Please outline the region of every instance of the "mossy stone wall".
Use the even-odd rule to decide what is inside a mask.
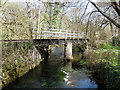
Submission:
[[[3,87],[7,85],[11,82],[15,80],[15,79],[20,77],[27,73],[28,72],[32,69],[33,69],[40,64],[41,60],[42,62],[41,56],[40,54],[31,42],[5,42],[4,44],[3,42],[2,53],[2,84],[0,84],[0,87]]]

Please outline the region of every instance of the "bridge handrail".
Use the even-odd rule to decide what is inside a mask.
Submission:
[[[60,37],[60,36],[56,35],[52,36],[54,35],[46,35],[48,36],[44,35],[32,35],[35,36],[39,36],[52,37]],[[62,35],[64,36],[61,36],[62,38],[71,37],[75,37],[73,38],[77,37],[81,37],[79,36],[68,36]]]
[[[68,33],[64,32],[66,33],[62,32],[54,32],[46,31],[42,31],[42,33],[54,33],[61,34],[65,34],[78,35],[82,35],[78,33],[77,34],[75,33]]]
[[[67,32],[65,31],[71,32],[71,31],[75,33],[79,33],[79,31],[75,31],[69,30],[58,29],[46,28],[42,28],[42,30],[46,30],[57,31],[63,31]]]
[[[58,29],[46,28],[42,28],[41,27],[42,31],[33,31],[36,33],[33,33],[37,35],[32,35],[37,38],[38,37],[45,38],[49,38],[47,37],[52,38],[50,37],[55,38],[57,37],[62,38],[69,38],[67,37],[72,38],[81,38],[85,35],[84,34],[83,32],[81,35],[79,31],[74,31],[68,30]]]

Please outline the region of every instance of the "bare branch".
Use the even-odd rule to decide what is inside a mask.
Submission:
[[[89,0],[94,7],[105,17],[112,23],[117,27],[120,28],[120,23],[118,23],[113,19],[100,10],[98,6],[93,2],[90,0]]]
[[[120,6],[116,3],[118,2],[111,2],[111,4],[116,12],[117,12],[117,13],[120,17]]]

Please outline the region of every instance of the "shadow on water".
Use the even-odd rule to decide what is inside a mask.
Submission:
[[[11,88],[39,88],[44,87],[61,88],[97,88],[97,83],[96,85],[95,81],[91,80],[88,74],[86,73],[89,71],[84,68],[76,70],[71,68],[72,67],[71,62],[70,62],[65,65],[63,63],[64,52],[64,48],[62,47],[53,47],[52,50],[50,57],[48,61],[49,62],[41,62],[41,64],[36,68],[23,76],[24,77],[19,78],[4,88],[2,89],[5,90]]]

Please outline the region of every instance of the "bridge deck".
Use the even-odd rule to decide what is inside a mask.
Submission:
[[[80,39],[33,39],[33,42],[36,44],[64,44],[68,42],[77,43],[83,41],[88,41],[90,39],[84,39],[86,38],[82,39],[84,38]],[[27,42],[31,41],[27,39],[25,40],[0,40],[0,42]]]
[[[69,42],[75,43],[86,42],[89,40],[87,39],[34,39],[34,43],[37,44],[65,44]]]

